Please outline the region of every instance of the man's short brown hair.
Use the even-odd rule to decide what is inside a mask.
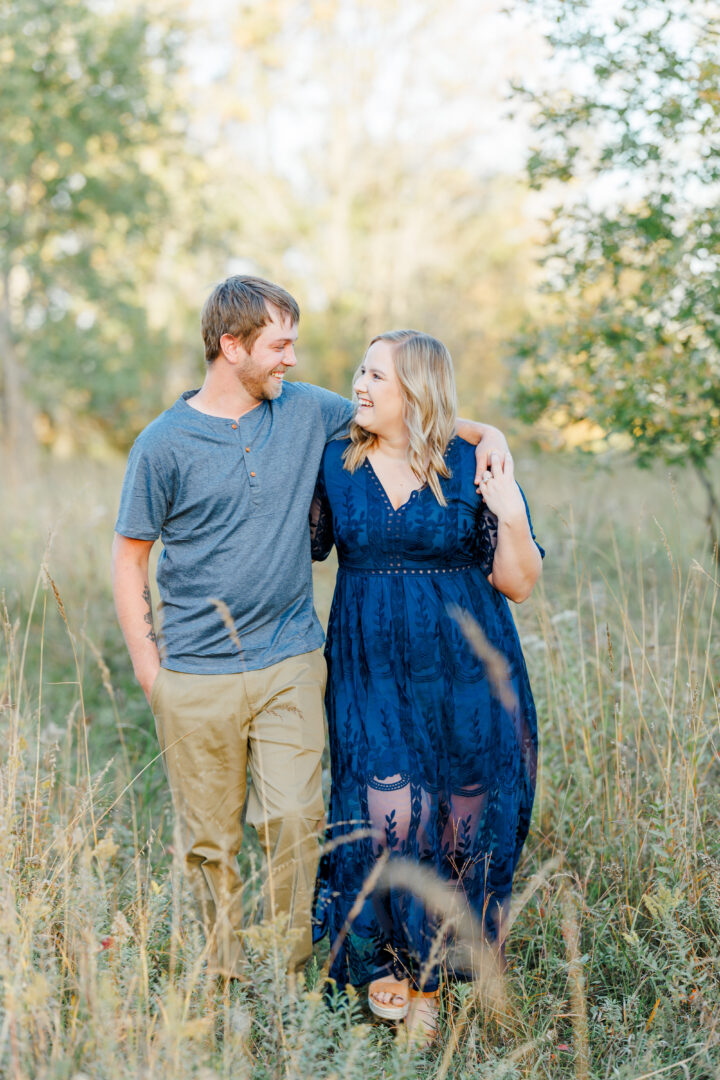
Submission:
[[[204,304],[201,317],[202,334],[205,346],[205,359],[209,364],[221,353],[220,338],[226,333],[238,338],[246,350],[250,351],[261,330],[271,319],[270,305],[283,314],[290,317],[293,323],[299,322],[300,314],[298,304],[290,294],[279,286],[259,277],[240,275],[234,275],[217,285]]]

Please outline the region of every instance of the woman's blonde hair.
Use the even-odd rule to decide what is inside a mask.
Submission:
[[[408,459],[412,471],[423,484],[428,484],[439,503],[446,506],[439,478],[451,476],[443,458],[449,442],[455,433],[457,408],[455,381],[451,357],[446,347],[437,339],[415,330],[397,330],[381,334],[372,339],[368,348],[380,340],[392,344],[395,371],[404,397],[404,419],[409,435]],[[365,430],[353,419],[349,429],[350,443],[343,455],[344,467],[352,472],[362,465],[377,436]]]

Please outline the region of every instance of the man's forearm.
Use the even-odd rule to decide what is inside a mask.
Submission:
[[[496,451],[501,455],[501,461],[505,460],[505,455],[509,454],[509,448],[504,434],[497,428],[491,425],[459,418],[456,422],[456,429],[459,436],[465,441],[475,446],[476,466],[475,485],[479,484],[485,470],[489,468],[490,455]]]
[[[161,664],[154,629],[147,560],[129,557],[121,544],[116,546],[113,555],[113,590],[117,615],[130,655],[136,677],[147,697]]]
[[[456,422],[457,435],[465,441],[473,445],[478,445],[484,437],[490,435],[494,437],[498,443],[504,443],[507,448],[507,443],[504,435],[501,430],[491,425],[481,422],[458,418]]]

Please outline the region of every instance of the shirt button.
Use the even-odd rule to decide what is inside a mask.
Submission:
[[[250,476],[253,477],[257,476],[256,475],[256,473],[254,472],[250,472]]]
[[[250,452],[250,447],[248,446],[246,446],[245,449],[246,452]]]
[[[232,423],[231,427],[233,428],[231,429],[237,429],[237,425],[238,426],[236,423]]]

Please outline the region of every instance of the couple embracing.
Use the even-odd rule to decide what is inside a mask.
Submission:
[[[355,403],[311,384],[282,382],[294,365],[300,308],[287,291],[263,279],[235,275],[214,288],[202,311],[207,372],[201,390],[186,392],[139,435],[129,456],[112,550],[116,609],[139,683],[151,704],[181,835],[185,867],[203,918],[215,969],[228,977],[242,973],[242,882],[237,862],[246,815],[267,855],[264,915],[288,920],[292,969],[302,968],[312,952],[312,930],[331,933],[331,975],[342,984],[368,985],[368,1005],[377,1015],[401,1021],[428,1040],[435,1034],[440,981],[434,917],[410,891],[363,888],[379,860],[396,857],[421,862],[461,891],[491,940],[502,944],[502,919],[531,814],[535,777],[536,718],[522,654],[506,599],[524,600],[540,574],[541,557],[503,435],[494,428],[457,419],[452,361],[442,343],[409,329],[382,334],[371,342],[353,383]],[[511,697],[494,694],[482,660],[470,649],[450,611],[468,612],[507,661]],[[339,567],[326,644],[312,602],[311,560],[326,557],[334,543]],[[332,789],[328,828],[333,839],[316,880],[324,810],[321,783],[324,691],[330,732]],[[163,615],[156,641],[148,574],[150,549],[159,537],[164,545],[156,568]]]

